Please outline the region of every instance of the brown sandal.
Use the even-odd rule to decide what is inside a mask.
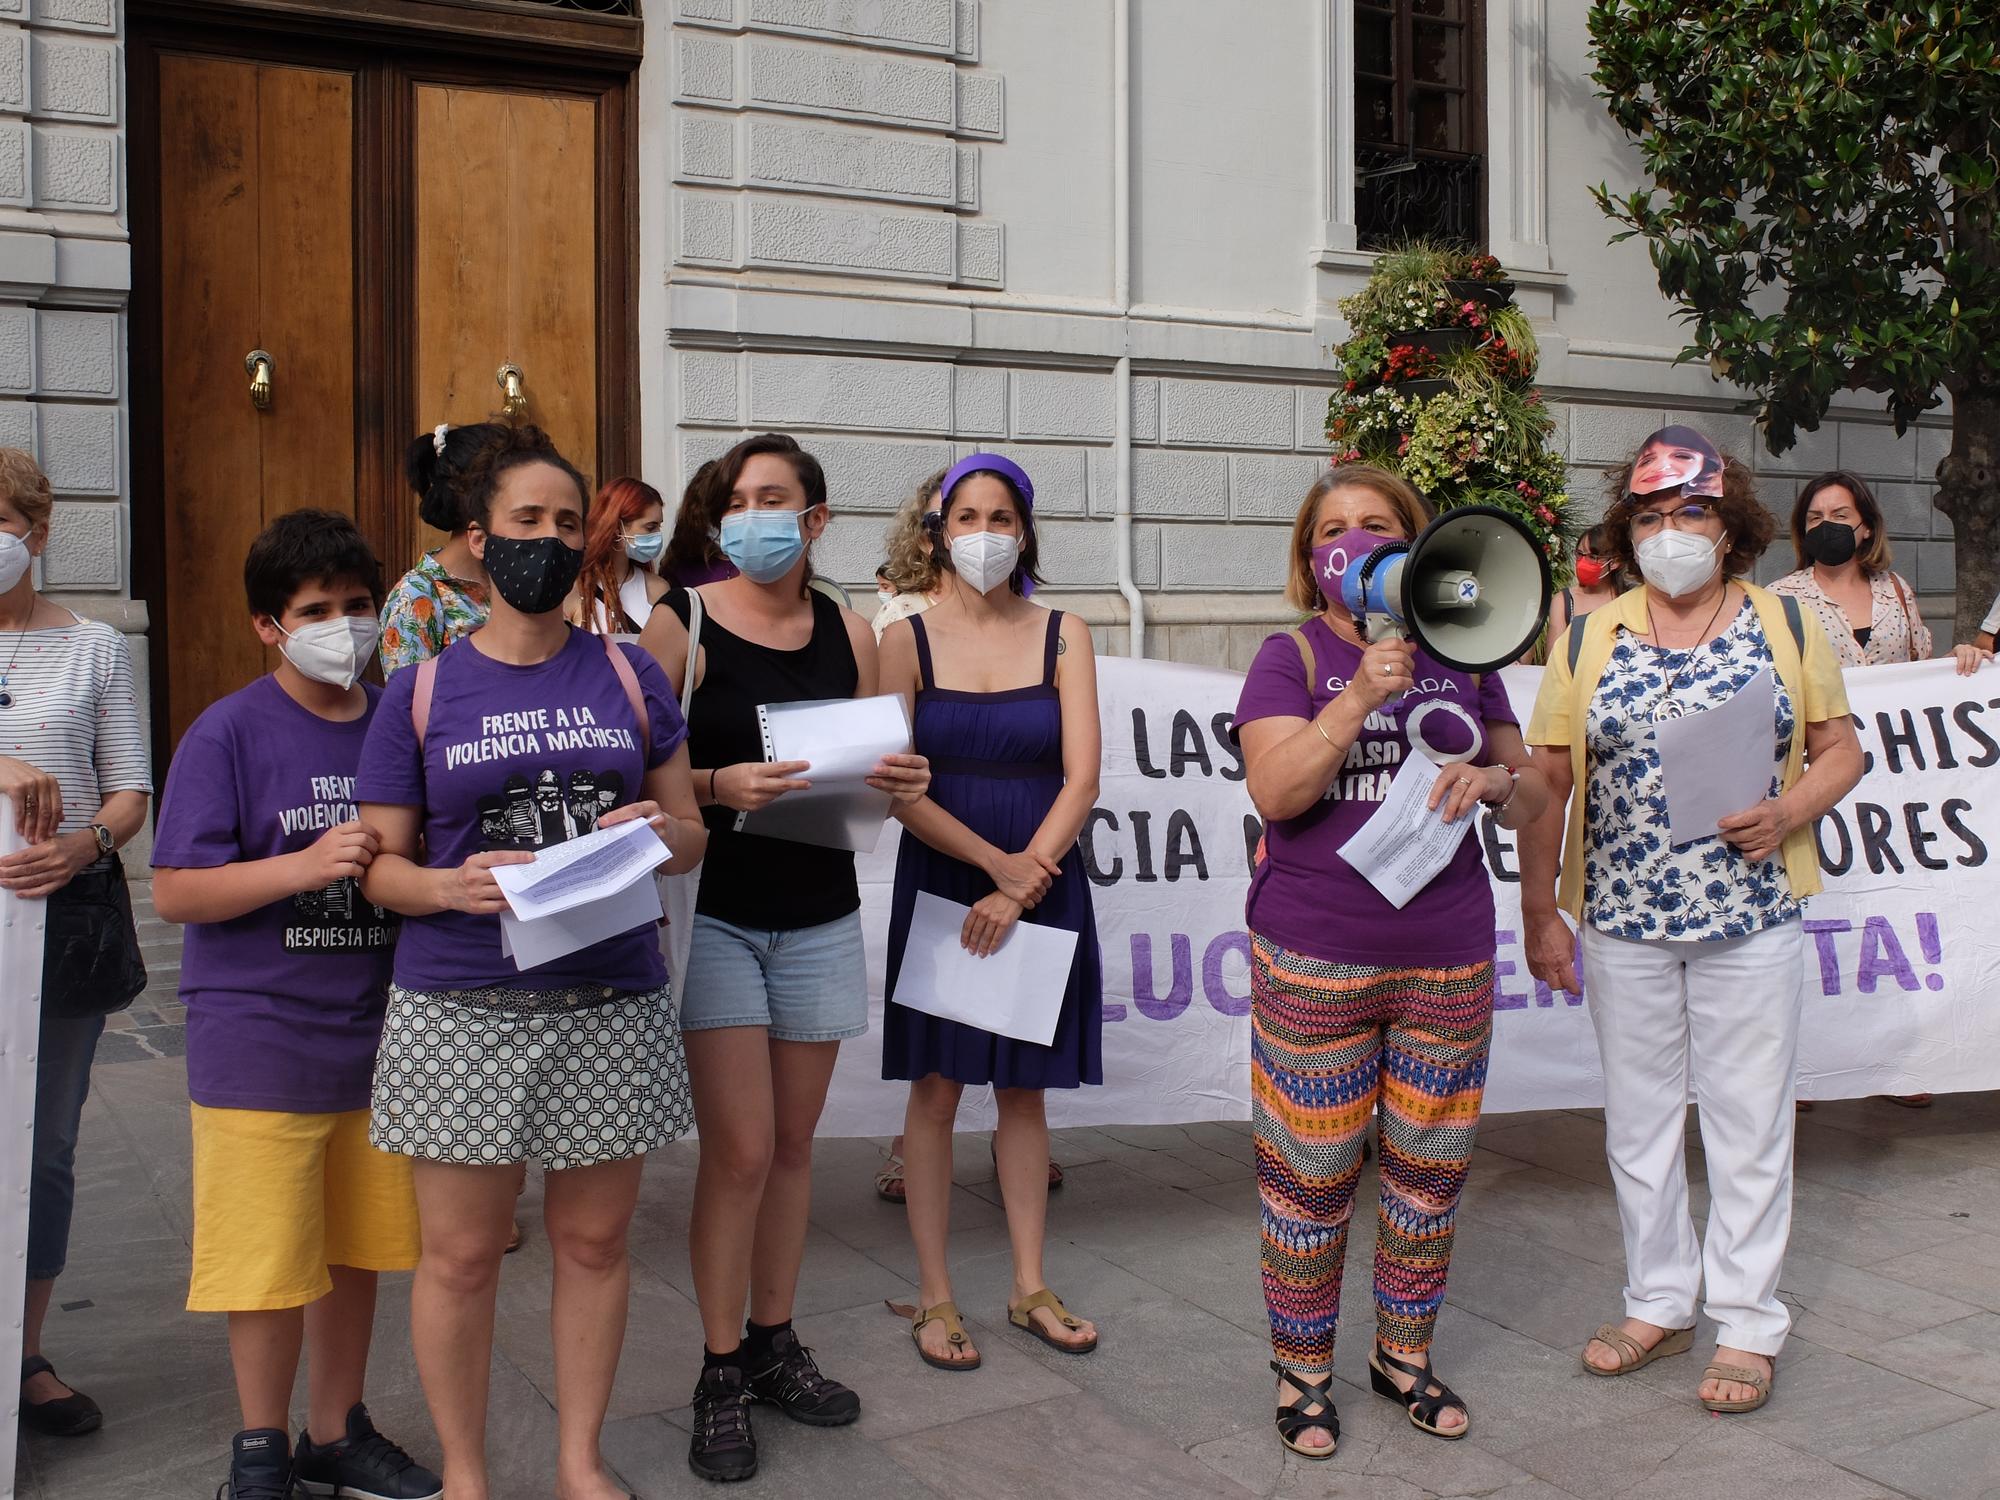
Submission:
[[[1081,1355],[1094,1351],[1099,1342],[1094,1335],[1087,1344],[1067,1343],[1053,1336],[1036,1323],[1032,1315],[1036,1310],[1045,1308],[1051,1311],[1064,1328],[1074,1330],[1082,1328],[1082,1321],[1074,1317],[1055,1294],[1046,1287],[1010,1305],[1008,1315],[1010,1324],[1028,1332],[1052,1348],[1068,1354]]]
[[[1726,1414],[1751,1412],[1761,1408],[1768,1400],[1771,1393],[1771,1378],[1747,1367],[1717,1362],[1707,1366],[1702,1377],[1704,1382],[1711,1380],[1737,1383],[1751,1387],[1756,1393],[1753,1397],[1734,1400],[1714,1400],[1699,1398],[1703,1407],[1712,1412]]]
[[[1603,1377],[1615,1377],[1632,1373],[1659,1359],[1688,1351],[1692,1347],[1694,1328],[1666,1331],[1660,1340],[1649,1349],[1619,1327],[1607,1323],[1599,1327],[1592,1337],[1593,1341],[1602,1342],[1620,1356],[1620,1365],[1610,1369],[1601,1368],[1588,1361],[1587,1354],[1580,1354],[1580,1361],[1588,1373]]]
[[[888,1156],[882,1169],[876,1175],[874,1183],[879,1199],[900,1205],[906,1204],[906,1189],[904,1177],[905,1164],[901,1155],[892,1152]]]
[[[911,1336],[923,1361],[931,1367],[952,1372],[969,1371],[980,1367],[983,1358],[975,1350],[970,1359],[952,1359],[936,1356],[924,1349],[920,1338],[923,1328],[933,1321],[943,1322],[947,1329],[947,1343],[954,1350],[966,1349],[971,1346],[955,1303],[948,1300],[929,1308],[912,1311]]]

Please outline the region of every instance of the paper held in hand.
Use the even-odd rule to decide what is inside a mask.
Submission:
[[[883,756],[908,751],[912,735],[902,696],[891,694],[858,699],[815,700],[759,706],[758,712],[767,762],[803,761],[810,767],[798,777],[810,783],[806,790],[786,792],[764,808],[738,816],[737,831],[858,852],[874,850],[890,810],[890,796],[865,784]]]
[[[971,907],[925,892],[918,893],[895,989],[890,998],[907,1008],[1045,1047],[1053,1041],[1073,965],[1078,933],[1018,920],[995,952],[982,958],[967,952],[960,938]]]
[[[1472,813],[1447,824],[1442,810],[1428,807],[1428,798],[1440,774],[1456,773],[1457,766],[1442,767],[1420,753],[1411,755],[1398,770],[1380,807],[1339,850],[1341,857],[1376,888],[1390,904],[1400,909],[1446,867],[1477,819]]]
[[[1749,680],[1734,696],[1713,708],[1656,724],[1654,734],[1661,765],[1671,844],[1675,849],[1717,834],[1719,819],[1754,808],[1768,796],[1775,769],[1775,677],[1768,667]]]
[[[667,847],[646,819],[635,818],[559,844],[538,854],[532,862],[495,866],[492,873],[511,909],[501,913],[501,949],[524,971],[589,945],[659,920],[662,912],[656,883],[647,877],[670,856]]]

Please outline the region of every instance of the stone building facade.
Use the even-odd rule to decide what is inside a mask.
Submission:
[[[642,83],[642,378],[647,472],[672,484],[751,430],[792,431],[827,463],[837,517],[824,553],[829,572],[867,594],[889,512],[923,475],[978,447],[999,446],[1036,477],[1047,569],[1063,601],[1092,619],[1103,650],[1129,650],[1118,541],[1120,450],[1129,447],[1130,579],[1140,593],[1145,654],[1240,667],[1279,622],[1285,529],[1324,456],[1330,351],[1345,333],[1335,305],[1365,278],[1354,137],[1356,0],[1087,0],[653,0]],[[1948,617],[1953,578],[1948,523],[1930,508],[1931,475],[1949,440],[1940,426],[1897,439],[1879,410],[1856,401],[1781,458],[1765,453],[1735,391],[1673,360],[1681,341],[1640,246],[1614,245],[1588,185],[1635,181],[1635,160],[1590,92],[1583,0],[1467,0],[1484,55],[1484,215],[1487,243],[1513,273],[1543,341],[1542,372],[1577,495],[1600,504],[1604,471],[1664,420],[1692,421],[1757,468],[1768,503],[1783,516],[1804,476],[1839,465],[1879,485],[1898,555],[1934,620]],[[1782,542],[1768,571],[1791,567]]]
[[[1326,453],[1321,431],[1341,299],[1365,278],[1352,143],[1355,0],[646,0],[638,103],[639,331],[643,472],[666,490],[747,431],[791,430],[826,460],[838,513],[822,560],[865,599],[889,514],[921,476],[978,447],[999,446],[1035,474],[1053,597],[1090,618],[1104,650],[1131,649],[1124,571],[1143,609],[1147,655],[1239,666],[1285,614],[1279,599],[1285,526]],[[1938,621],[1954,584],[1948,523],[1930,508],[1931,476],[1948,440],[1940,424],[1898,440],[1879,411],[1857,400],[1780,459],[1764,453],[1734,391],[1672,360],[1679,341],[1641,248],[1612,245],[1587,185],[1634,180],[1634,159],[1590,95],[1582,0],[1488,0],[1468,12],[1483,32],[1484,228],[1543,336],[1543,373],[1578,493],[1596,500],[1603,470],[1665,419],[1694,420],[1755,464],[1780,511],[1805,475],[1839,464],[1875,481],[1890,513],[1899,566]],[[41,580],[52,593],[128,634],[144,681],[146,606],[132,597],[126,304],[130,296],[121,0],[0,0],[0,441],[34,451],[54,482],[59,511]],[[1120,474],[1129,472],[1129,561],[1121,571]]]

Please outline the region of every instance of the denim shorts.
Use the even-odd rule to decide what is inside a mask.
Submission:
[[[866,1035],[869,1025],[866,965],[859,912],[822,925],[787,931],[747,930],[698,913],[694,920],[679,1021],[683,1032],[743,1026],[766,1028],[773,1039],[797,1042],[841,1041]]]

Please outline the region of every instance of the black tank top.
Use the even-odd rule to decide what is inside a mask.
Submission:
[[[688,709],[691,764],[704,770],[765,759],[756,709],[765,704],[852,697],[858,685],[858,669],[839,605],[816,590],[810,592],[814,626],[807,646],[793,652],[771,648],[738,637],[705,614],[700,641],[707,669]],[[826,924],[858,911],[860,902],[851,852],[735,832],[736,811],[718,805],[703,809],[710,835],[697,898],[697,912],[734,926],[760,930],[789,931]],[[687,593],[676,587],[664,601],[685,626],[690,615]]]

